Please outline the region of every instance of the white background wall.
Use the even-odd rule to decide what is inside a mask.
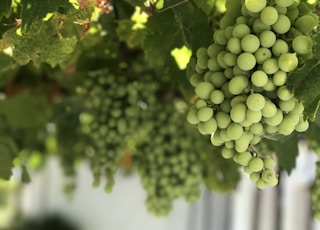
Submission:
[[[191,205],[181,200],[175,203],[174,209],[168,217],[164,218],[155,217],[148,213],[144,205],[145,194],[137,176],[128,176],[117,175],[116,184],[111,194],[106,194],[102,188],[91,188],[91,173],[84,163],[79,169],[78,186],[72,202],[68,202],[67,197],[62,193],[63,177],[57,159],[52,159],[41,173],[34,173],[32,183],[25,185],[21,191],[20,207],[23,214],[29,216],[35,216],[46,213],[61,213],[75,222],[84,230],[185,230],[320,230],[320,225],[312,220],[310,208],[310,196],[309,189],[314,178],[314,163],[316,159],[315,155],[309,152],[303,142],[299,146],[300,154],[297,160],[297,167],[288,178],[284,172],[281,178],[281,183],[279,187],[258,191],[245,174],[236,191],[232,194],[213,194],[204,189],[202,199]]]

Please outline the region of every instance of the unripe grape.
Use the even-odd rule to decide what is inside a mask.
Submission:
[[[252,158],[249,162],[248,166],[252,172],[258,172],[262,170],[264,165],[263,160],[259,157],[256,157]]]
[[[287,112],[288,112],[292,111],[295,107],[297,102],[296,97],[295,99],[294,97],[290,99],[285,101],[280,100],[279,103],[279,107],[282,111]]]
[[[256,51],[254,55],[256,59],[256,62],[259,64],[263,64],[265,60],[266,60],[272,57],[272,55],[271,51],[267,48],[264,48],[262,47],[260,48]]]
[[[241,45],[241,41],[240,38],[236,37],[232,37],[231,40],[230,38],[227,44],[227,47],[229,51],[235,54],[240,54],[242,51]]]
[[[230,104],[231,104],[231,108],[232,107],[237,104],[240,103],[244,103],[246,100],[246,96],[244,95],[238,95],[232,98]]]
[[[253,111],[249,109],[247,109],[247,111],[246,115],[247,119],[253,123],[256,123],[260,121],[262,117],[262,114],[260,110],[258,111]]]
[[[261,46],[267,48],[268,48],[272,47],[275,43],[277,38],[276,37],[275,33],[271,31],[263,31],[259,36]]]
[[[239,151],[237,152],[242,152],[247,151],[251,140],[252,140],[253,136],[252,134],[246,131],[244,132],[243,132],[242,136],[236,140],[235,141],[236,146],[242,150],[244,151]]]
[[[271,158],[263,158],[264,163],[264,167],[267,169],[273,169],[275,165],[275,161]]]
[[[212,108],[206,107],[202,107],[204,108],[200,108],[197,114],[199,121],[203,121],[202,122],[209,120],[213,115],[213,111]]]
[[[224,95],[222,91],[220,90],[213,90],[210,95],[210,99],[213,104],[220,104],[222,103],[224,99]]]
[[[300,35],[300,36],[295,37],[292,42],[292,47],[296,53],[297,52],[299,54],[307,54],[311,52],[312,51],[313,43],[312,39],[309,37],[304,35]]]
[[[259,189],[264,189],[266,185],[266,182],[262,179],[260,178],[256,183],[256,187]]]
[[[293,3],[294,5],[295,0],[275,0],[275,3],[278,5],[282,7],[288,7],[292,5]]]
[[[253,30],[256,34],[259,34],[264,31],[270,31],[271,27],[271,26],[266,24],[262,22],[260,18],[256,18],[256,19],[253,24],[252,26]]]
[[[210,71],[218,71],[222,69],[218,62],[216,57],[213,57],[209,59],[207,63],[207,66]]]
[[[203,79],[202,75],[198,74],[199,73],[194,73],[194,74],[190,76],[189,83],[190,81],[191,85],[195,87],[201,80],[202,82],[202,77]]]
[[[290,72],[296,69],[298,65],[298,59],[295,53],[285,53],[287,54],[283,54],[279,57],[278,64],[281,70],[285,72]]]
[[[198,124],[199,127],[199,125],[201,126],[202,134],[207,135],[205,134],[210,134],[214,133],[217,129],[217,123],[215,119],[213,118],[209,119],[209,120],[202,123]]]
[[[197,49],[196,53],[196,57],[199,58],[203,57],[207,57],[207,49],[205,47],[201,47]]]
[[[273,76],[273,83],[277,86],[281,86],[285,84],[287,80],[287,73],[283,71],[280,70],[276,72]]]
[[[277,39],[275,43],[272,47],[272,53],[276,56],[280,56],[282,54],[288,53],[289,49],[288,45],[285,41],[281,39]]]
[[[254,93],[249,95],[246,101],[246,103],[249,109],[253,111],[258,111],[262,109],[265,105],[265,99],[263,95],[256,93]]]
[[[287,116],[288,117],[284,117],[281,123],[280,123],[278,132],[283,135],[287,136],[291,134],[294,130],[296,125],[294,121],[289,117]]]
[[[239,55],[237,59],[237,64],[242,70],[247,71],[253,69],[256,64],[256,60],[254,55],[250,53],[244,52]]]
[[[251,125],[249,129],[251,133],[252,132],[254,134],[259,135],[263,133],[264,129],[263,130],[263,125],[260,123],[255,123]]]
[[[224,142],[221,138],[219,132],[220,131],[217,131],[211,134],[211,136],[210,140],[211,140],[212,145],[217,146],[221,146]]]
[[[239,103],[235,105],[231,108],[230,114],[230,118],[232,119],[232,121],[239,123],[243,121],[246,117],[246,112],[247,108],[245,104]]]
[[[298,132],[302,132],[306,131],[309,127],[309,123],[308,120],[304,120],[300,121],[295,127],[295,130]]]
[[[211,58],[213,58],[214,57],[215,59],[218,54],[219,53],[224,50],[225,50],[225,46],[219,45],[215,43],[214,43],[210,45],[207,50],[207,55]]]
[[[272,29],[277,33],[280,34],[284,34],[288,32],[291,26],[291,24],[290,20],[287,16],[280,14],[278,17],[277,21],[272,25]]]
[[[313,30],[318,23],[318,21],[310,14],[305,14],[307,15],[303,15],[297,19],[296,20],[294,26],[303,33],[305,33],[305,34]]]
[[[227,128],[227,134],[231,140],[235,140],[239,138],[240,138],[243,133],[243,127],[240,125],[236,123],[230,123],[228,127]]]
[[[266,100],[265,105],[262,110],[262,116],[265,117],[270,117],[274,116],[277,112],[277,108],[275,104],[271,101],[270,100]]]
[[[226,45],[227,43],[227,39],[225,35],[225,31],[221,29],[219,29],[215,31],[214,35],[214,39],[217,44],[222,45]]]
[[[273,74],[277,72],[279,68],[278,64],[278,60],[274,58],[270,58],[266,60],[265,60],[262,67],[263,71],[267,73],[268,74]]]
[[[203,99],[209,99],[210,97],[210,95],[214,88],[212,84],[208,82],[200,82],[196,85],[195,90],[196,95]]]
[[[213,84],[213,86],[217,88],[221,88],[227,80],[227,79],[223,72],[213,72],[209,77],[209,82]]]
[[[256,70],[258,71],[253,72],[251,76],[251,82],[252,82],[254,86],[261,87],[262,87],[267,84],[268,80],[268,76],[267,75],[264,71],[260,70]]]
[[[277,21],[278,17],[278,12],[275,8],[271,6],[267,6],[262,10],[260,14],[260,18],[263,23],[267,25],[272,25]]]
[[[239,25],[235,25],[233,31],[233,37],[240,38],[240,39],[246,35],[250,33],[250,28],[245,24],[237,24]]]
[[[252,0],[245,0],[245,5],[248,10],[254,13],[258,13],[259,12],[266,7],[267,1],[265,0],[258,0],[260,1]]]
[[[237,55],[233,53],[229,52],[228,52],[224,54],[223,59],[225,64],[229,66],[235,66],[237,62]]]
[[[282,122],[283,118],[283,114],[281,110],[279,109],[277,109],[277,111],[275,115],[271,117],[268,117],[264,118],[265,123],[271,126],[277,126]]]
[[[248,86],[248,78],[246,76],[240,75],[236,75],[238,76],[234,76],[229,82],[228,86],[229,92],[233,94],[233,95],[237,95],[243,92]]]
[[[195,107],[198,111],[200,108],[207,107],[207,102],[206,101],[202,99],[198,99],[195,103]]]
[[[260,179],[260,172],[254,172],[250,174],[250,177],[251,181],[256,182]]]
[[[199,123],[200,122],[197,115],[198,112],[197,109],[193,108],[189,110],[186,118],[189,123],[194,125]]]
[[[252,34],[248,34],[244,36],[241,41],[241,47],[244,52],[253,53],[258,49],[260,45],[260,41],[258,37]]]
[[[235,154],[235,151],[232,149],[226,148],[228,147],[223,147],[221,151],[221,154],[223,158],[228,159],[232,158]]]
[[[219,111],[215,114],[215,118],[217,122],[218,127],[222,129],[228,128],[226,127],[229,125],[231,121],[230,115],[225,112],[221,111]]]
[[[285,101],[286,100],[292,99],[291,98],[295,95],[286,87],[288,86],[283,85],[285,86],[280,86],[282,87],[278,88],[277,94],[278,98]]]

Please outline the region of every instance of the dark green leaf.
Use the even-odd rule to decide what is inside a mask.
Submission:
[[[11,8],[11,4],[12,0],[1,0],[0,3],[0,21],[1,19],[1,18],[9,13]]]
[[[0,178],[7,180],[9,180],[12,174],[13,162],[14,157],[18,154],[18,151],[16,145],[12,139],[6,136],[1,136],[0,139]]]
[[[296,156],[297,158],[299,152],[298,149],[298,135],[297,133],[293,133],[293,134],[287,137],[284,137],[280,136],[275,140],[265,140],[268,145],[269,148],[274,151],[277,156],[278,160],[279,166],[290,174],[296,163]]]

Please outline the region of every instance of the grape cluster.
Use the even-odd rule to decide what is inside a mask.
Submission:
[[[113,177],[117,170],[128,144],[127,139],[131,136],[135,135],[136,130],[139,128],[144,112],[150,104],[156,103],[155,93],[157,89],[157,83],[147,80],[140,82],[134,80],[130,80],[130,77],[112,72],[107,69],[90,72],[86,77],[82,85],[77,88],[78,94],[85,97],[85,104],[86,111],[81,113],[79,117],[81,124],[81,131],[84,135],[88,136],[90,140],[88,145],[85,149],[85,153],[90,161],[94,179],[93,185],[97,187],[100,183],[100,176],[104,174],[108,181],[105,188],[107,192],[111,190],[114,183]]]
[[[222,146],[221,154],[224,158],[231,159],[244,167],[245,172],[249,173],[251,178],[256,184],[258,188],[262,188],[266,185],[276,185],[278,180],[276,174],[273,170],[274,162],[270,157],[264,157],[255,150],[254,145],[258,144],[262,138],[279,134],[287,136],[295,131],[302,132],[308,128],[308,121],[303,119],[304,106],[286,86],[288,75],[296,69],[301,61],[312,56],[312,49],[313,43],[310,34],[318,23],[318,18],[304,2],[297,3],[293,0],[277,0],[273,1],[261,0],[240,0],[236,1],[226,0],[226,6],[227,10],[220,22],[219,28],[213,34],[213,44],[206,48],[202,47],[197,49],[195,71],[189,78],[197,98],[187,116],[188,122],[196,126],[199,132],[204,135],[211,135],[211,143],[215,146]]]
[[[133,161],[137,168],[141,178],[142,185],[147,193],[146,205],[150,213],[161,216],[166,215],[171,211],[173,199],[184,198],[189,202],[193,202],[201,196],[200,184],[202,183],[202,167],[201,150],[211,146],[209,142],[204,143],[200,135],[195,133],[192,127],[185,127],[185,113],[181,110],[177,109],[171,101],[159,101],[159,103],[153,105],[149,112],[153,118],[152,129],[148,131],[148,137],[141,141],[141,139],[136,141],[135,152]]]

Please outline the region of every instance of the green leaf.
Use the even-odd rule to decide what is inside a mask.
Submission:
[[[5,136],[0,136],[0,178],[7,180],[9,180],[12,174],[13,162],[14,157],[18,154],[18,150],[16,145],[14,141],[9,137]]]
[[[0,115],[4,116],[9,127],[15,130],[24,129],[40,128],[45,126],[50,115],[50,111],[48,108],[48,102],[43,98],[35,96],[27,95],[19,95],[17,96],[8,98],[0,101]]]
[[[132,21],[127,19],[123,19],[125,20],[121,20],[118,22],[117,33],[118,35],[120,40],[126,42],[129,47],[132,48],[140,47],[143,43],[147,34],[146,30],[144,29],[133,29],[135,22]]]
[[[1,0],[0,3],[0,21],[1,19],[1,18],[9,13],[11,8],[11,4],[12,0]]]
[[[297,158],[299,152],[298,147],[298,135],[297,133],[293,133],[293,134],[287,137],[280,137],[275,140],[265,140],[265,141],[270,149],[274,151],[277,156],[280,168],[284,169],[289,174],[290,174],[296,163],[296,156]]]
[[[208,15],[212,15],[215,9],[215,6],[216,0],[193,0],[192,2],[203,11]]]
[[[44,18],[47,14],[47,13],[51,13],[58,10],[60,7],[64,7],[68,6],[69,2],[68,0],[22,0],[22,10],[21,14],[22,24],[23,29],[26,25],[27,29],[29,29],[32,23],[37,20],[40,19]]]
[[[14,35],[14,44],[13,57],[19,65],[23,65],[27,64],[31,59],[37,67],[43,62],[47,63],[54,67],[68,60],[71,56],[76,46],[77,40],[75,37],[67,38],[61,38],[57,32],[56,27],[55,20],[51,20],[47,21],[37,21],[32,24],[29,30],[22,34],[22,36]]]
[[[296,97],[304,103],[305,109],[305,117],[310,117],[310,119],[314,119],[317,112],[319,103],[320,81],[320,74],[319,76],[320,68],[320,61],[315,58],[313,59],[307,60],[305,64],[290,75],[287,82],[288,88],[294,92]]]

